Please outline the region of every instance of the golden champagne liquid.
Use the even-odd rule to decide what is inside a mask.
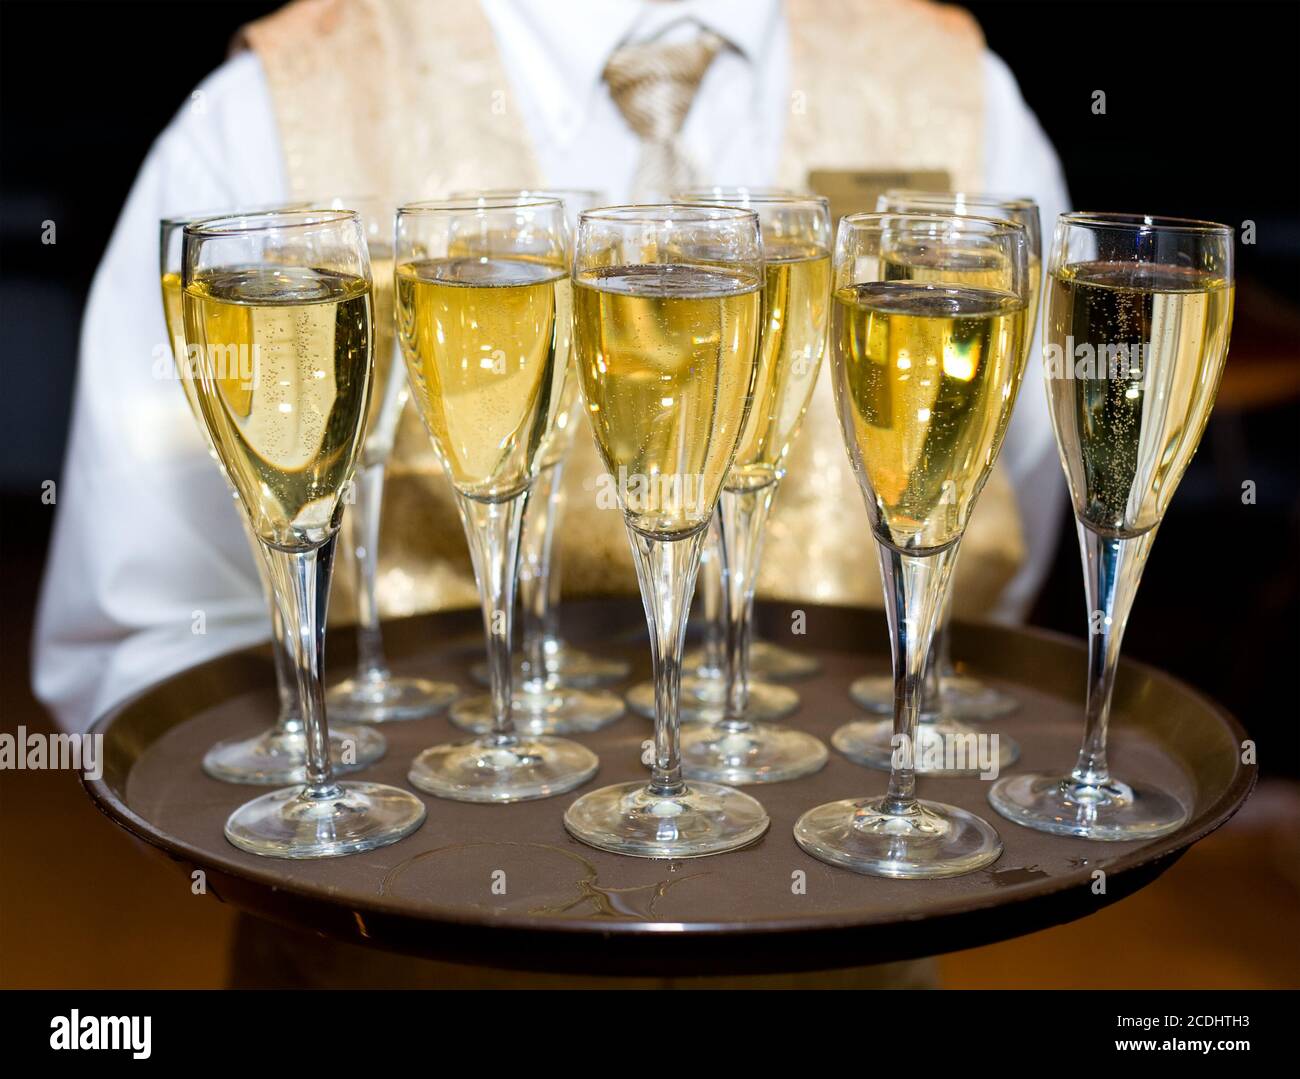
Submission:
[[[205,273],[193,280],[183,294],[185,341],[201,350],[202,378],[195,383],[202,415],[222,464],[246,508],[254,529],[263,540],[284,549],[302,549],[323,543],[337,523],[341,491],[352,473],[364,434],[372,376],[371,289],[365,278],[303,267],[257,268]]]
[[[581,412],[581,396],[579,390],[574,352],[571,345],[566,365],[567,369],[558,407],[549,436],[545,439],[539,456],[540,462],[539,467],[543,469],[552,467],[564,459],[572,445]]]
[[[937,249],[920,244],[904,243],[883,258],[884,280],[903,280],[935,284],[1008,290],[1011,286],[1011,270],[1005,254],[987,250],[955,251],[947,247]],[[1038,316],[1041,280],[1041,258],[1030,251],[1028,258],[1028,304],[1024,347],[1027,355],[1031,347]]]
[[[374,346],[374,374],[370,408],[361,460],[364,466],[384,463],[392,450],[401,413],[409,394],[405,369],[396,352],[396,341],[394,259],[390,249],[371,243],[370,250],[373,285]]]
[[[1121,537],[1136,536],[1159,523],[1199,443],[1214,402],[1228,348],[1235,288],[1224,280],[1188,267],[1126,263],[1086,263],[1062,267],[1049,280],[1045,333],[1046,386],[1058,445],[1078,517],[1096,532]]]
[[[850,459],[870,493],[868,509],[877,538],[906,553],[923,553],[945,547],[959,538],[1000,447],[1024,368],[1025,306],[1016,295],[995,289],[930,285],[899,281],[855,285],[836,291],[831,334],[837,349],[835,392]]]
[[[1033,339],[1038,325],[1038,317],[1041,294],[1042,275],[1041,260],[1039,256],[1031,253],[1028,262],[1029,292],[1025,338],[1025,347],[1027,352],[1032,346]]]
[[[560,406],[570,353],[571,308],[569,280],[560,266],[526,259],[465,257],[422,261],[400,265],[397,274],[398,331],[410,376],[411,391],[441,461],[455,487],[466,496],[489,500],[511,498],[528,487]]]
[[[181,278],[178,273],[169,272],[162,275],[161,284],[166,325],[176,370],[187,402],[196,422],[208,441],[210,453],[216,454],[208,434],[199,402],[195,378],[197,371],[192,371],[188,359],[184,327]]]
[[[769,245],[765,262],[762,324],[752,405],[726,485],[737,490],[758,489],[777,480],[783,472],[784,461],[805,414],[824,354],[830,297],[830,262],[829,253],[817,248],[786,250]]]
[[[753,393],[761,308],[760,281],[756,275],[730,270],[663,264],[608,267],[581,272],[575,283],[575,342],[583,396],[598,448],[619,489],[619,501],[629,524],[642,532],[665,538],[688,534],[707,524],[737,449]]]

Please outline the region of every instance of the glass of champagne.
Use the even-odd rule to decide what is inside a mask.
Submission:
[[[410,204],[398,210],[396,233],[398,332],[416,405],[455,493],[479,587],[491,676],[491,693],[459,699],[450,712],[457,725],[488,732],[468,741],[431,746],[413,760],[408,779],[419,788],[442,797],[475,802],[508,802],[552,796],[576,787],[594,775],[599,761],[591,751],[570,740],[516,730],[512,706],[512,625],[520,537],[526,504],[563,400],[570,359],[572,320],[564,208],[560,199],[519,197],[474,198]]]
[[[342,511],[341,494],[354,469],[363,439],[373,368],[371,280],[365,237],[359,217],[353,212],[290,211],[212,219],[190,224],[184,229],[182,289],[186,341],[199,350],[198,404],[214,446],[265,553],[268,571],[291,645],[307,750],[305,785],[273,791],[242,806],[229,816],[224,832],[232,844],[257,855],[312,859],[347,854],[392,843],[418,828],[426,815],[423,803],[409,792],[377,783],[335,779],[327,750],[329,742],[322,678],[326,614],[335,541]]]
[[[270,613],[272,633],[271,643],[279,705],[275,725],[257,734],[218,742],[203,757],[204,772],[221,781],[274,786],[305,782],[307,745],[298,699],[294,661],[269,576],[264,550],[245,514],[238,510],[238,495],[232,484],[229,489],[245,532]],[[182,306],[183,227],[202,219],[230,215],[211,211],[169,217],[160,222],[161,283],[165,320],[176,372],[189,408],[212,459],[229,485],[230,480],[205,424],[198,397],[199,363],[187,348]],[[337,726],[330,730],[330,757],[338,774],[359,770],[383,756],[386,746],[381,735],[362,728]],[[294,203],[244,209],[243,214],[306,208],[306,204]]]
[[[1235,295],[1232,228],[1214,223],[1124,214],[1068,213],[1058,218],[1052,246],[1044,321],[1044,363],[1049,407],[1077,521],[1090,629],[1084,739],[1071,773],[1004,776],[989,792],[990,803],[1005,818],[1040,831],[1099,840],[1146,840],[1175,830],[1187,819],[1188,808],[1177,796],[1150,784],[1125,782],[1110,774],[1106,748],[1114,681],[1123,634],[1155,534],[1208,422],[1227,354]]]
[[[728,670],[728,618],[725,594],[721,517],[715,513],[705,538],[696,588],[702,632],[701,646],[684,654],[678,709],[683,723],[720,724],[726,717],[729,693]],[[767,680],[805,677],[816,673],[820,666],[815,659],[754,637],[751,616],[747,630],[746,713],[751,722],[775,722],[796,712],[800,701],[795,691]],[[684,189],[672,195],[674,201],[749,207],[784,198],[812,198],[784,188],[737,185],[714,185]],[[653,719],[655,712],[655,688],[652,681],[635,685],[627,694],[628,707],[635,713]]]
[[[848,455],[860,483],[879,552],[895,677],[895,754],[885,795],[832,802],[807,811],[795,824],[795,841],[816,858],[866,874],[902,878],[948,877],[974,871],[996,860],[1002,848],[997,832],[980,817],[953,806],[916,798],[914,762],[924,667],[964,530],[1001,445],[1023,373],[1029,296],[1027,239],[1022,225],[961,215],[877,214],[850,215],[840,221],[835,252],[832,330],[834,388]],[[979,256],[989,262],[990,275],[978,285],[959,272],[949,281],[938,271],[920,278],[897,270],[900,262],[947,266],[956,251]]]
[[[378,553],[386,465],[394,444],[400,416],[409,396],[405,367],[398,357],[395,335],[393,242],[394,208],[375,196],[336,196],[315,202],[328,209],[356,210],[365,229],[373,280],[374,377],[365,437],[344,516],[341,537],[343,554],[354,566],[357,585],[357,672],[328,690],[327,703],[331,717],[348,722],[381,723],[420,719],[441,712],[459,695],[456,685],[413,676],[395,676],[389,669],[384,650],[377,594]]]
[[[697,585],[703,634],[702,647],[686,652],[683,661],[682,712],[683,720],[698,719],[715,722],[726,696],[726,633],[720,541],[718,520],[715,516],[705,543]],[[820,662],[813,657],[752,636],[747,645],[749,675],[766,680],[785,680],[811,677],[820,671]],[[682,190],[674,200],[744,205],[747,200],[801,195],[791,188],[742,185],[713,185]],[[749,705],[765,719],[776,720],[791,714],[798,706],[798,696],[787,692],[769,692],[766,686]],[[653,717],[653,695],[638,687],[630,704],[638,713]]]
[[[967,721],[987,721],[1013,713],[1019,705],[1014,697],[967,674],[958,673],[951,657],[950,630],[952,607],[950,592],[925,670],[918,744],[973,732]],[[1029,197],[893,189],[878,197],[878,211],[957,214],[1008,220],[1024,225],[1028,241],[1030,298],[1024,346],[1028,357],[1036,329],[1041,276],[1041,234],[1038,204]],[[858,763],[888,771],[892,754],[894,689],[892,676],[863,676],[850,685],[850,696],[867,711],[891,718],[849,724],[837,731],[835,747]],[[963,271],[972,284],[978,284],[985,272],[977,259],[958,251],[943,272],[950,280]],[[999,766],[1006,769],[1019,758],[1019,747],[1013,739],[1001,732],[998,741]],[[926,761],[938,758],[921,750],[917,758],[917,774],[927,774]],[[908,271],[918,278],[933,271],[928,266],[915,266]]]
[[[814,196],[748,194],[709,196],[691,193],[676,200],[690,203],[740,206],[757,211],[762,229],[765,265],[758,368],[751,408],[715,514],[721,541],[725,626],[725,693],[722,714],[714,723],[689,726],[682,736],[683,769],[687,778],[739,784],[792,780],[820,769],[828,759],[825,744],[807,733],[756,718],[750,710],[749,647],[752,635],[754,597],[765,525],[792,446],[808,406],[820,370],[826,341],[830,294],[830,214],[828,201]]]
[[[598,209],[581,214],[574,260],[575,340],[583,399],[601,457],[613,478],[630,541],[649,627],[656,696],[655,733],[650,780],[614,784],[586,794],[569,806],[563,822],[574,837],[599,849],[643,857],[682,858],[715,854],[752,843],[768,828],[768,817],[759,802],[730,786],[683,779],[678,708],[679,677],[687,617],[705,532],[740,442],[755,385],[763,280],[762,241],[756,212],[723,206],[648,205]]]
[[[539,456],[538,472],[530,494],[521,537],[518,585],[522,623],[522,654],[514,669],[513,719],[518,729],[531,733],[565,734],[596,730],[618,719],[624,712],[623,700],[611,693],[588,691],[626,677],[630,666],[624,661],[587,652],[563,641],[559,629],[560,572],[554,561],[554,539],[564,507],[563,481],[564,467],[580,417],[580,396],[571,356],[564,391],[550,434]],[[575,234],[578,214],[608,201],[595,190],[563,189],[498,189],[454,192],[451,197],[489,199],[544,197],[562,200],[569,238]],[[472,669],[473,678],[486,685],[491,680],[487,664],[479,664]],[[475,725],[475,733],[483,733],[489,726]]]

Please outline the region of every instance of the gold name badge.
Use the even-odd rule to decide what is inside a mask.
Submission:
[[[876,211],[878,196],[891,189],[900,188],[937,192],[950,191],[950,178],[947,170],[904,170],[884,171],[814,170],[808,174],[808,187],[815,193],[828,199],[833,220],[852,213]]]

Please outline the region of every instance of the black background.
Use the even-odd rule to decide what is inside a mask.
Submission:
[[[1268,359],[1284,368],[1300,366],[1300,162],[1300,9],[1293,3],[996,3],[969,3],[993,49],[1008,63],[1061,157],[1075,207],[1213,218],[1236,226],[1255,221],[1258,243],[1238,246],[1238,305],[1229,368]],[[0,357],[4,374],[0,405],[0,503],[6,572],[2,627],[13,648],[24,650],[52,511],[39,501],[40,483],[59,475],[73,384],[80,313],[92,275],[147,147],[203,77],[223,60],[232,32],[277,4],[233,3],[90,4],[48,1],[0,5]],[[1300,651],[1297,575],[1300,401],[1285,387],[1260,400],[1219,408],[1161,532],[1128,632],[1124,651],[1170,669],[1225,702],[1262,742],[1264,771],[1298,771],[1295,674]],[[1032,620],[1081,636],[1085,613],[1072,527]],[[1239,492],[1245,479],[1257,484],[1257,504],[1243,506]],[[44,220],[57,222],[57,245],[39,241]],[[1091,112],[1094,90],[1106,92],[1106,115]]]

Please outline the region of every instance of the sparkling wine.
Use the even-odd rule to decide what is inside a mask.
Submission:
[[[575,333],[579,374],[588,416],[602,456],[619,488],[626,520],[639,531],[664,537],[689,534],[707,523],[737,449],[754,390],[761,303],[760,280],[752,273],[674,264],[613,266],[581,272],[575,284]]]
[[[416,405],[432,437],[436,452],[454,486],[467,496],[488,500],[512,498],[531,482],[563,398],[570,352],[571,288],[562,266],[520,258],[455,257],[402,264],[397,271],[398,330]]]
[[[787,454],[805,414],[819,372],[824,351],[830,292],[830,254],[816,247],[784,248],[769,243],[766,254],[761,329],[753,401],[726,484],[733,489],[751,489],[765,486],[780,477]]]
[[[392,450],[402,409],[409,395],[405,368],[396,352],[396,339],[394,262],[392,250],[371,241],[369,248],[373,282],[374,372],[370,406],[361,463],[368,465],[384,463]]]
[[[865,478],[872,497],[868,509],[877,538],[908,554],[921,554],[947,546],[959,538],[1000,447],[1022,375],[1024,360],[1025,306],[1017,296],[999,289],[947,286],[899,280],[849,286],[835,293],[832,334],[838,353],[835,390],[850,460]]]
[[[1064,266],[1049,280],[1044,357],[1051,414],[1076,513],[1087,526],[1102,534],[1130,538],[1158,524],[1198,444],[1212,408],[1224,364],[1231,327],[1234,288],[1225,281],[1189,267],[1135,263],[1083,263]]]
[[[371,386],[371,287],[363,277],[302,267],[276,267],[214,271],[195,277],[183,294],[186,341],[201,354],[202,377],[194,383],[200,409],[215,449],[260,538],[287,550],[318,545],[335,525],[342,488],[351,476],[361,442]]]
[[[185,398],[200,429],[208,437],[199,402],[195,381],[198,371],[190,368],[185,338],[181,279],[179,273],[163,273],[161,281],[164,311],[168,336],[177,374],[180,379]]]

